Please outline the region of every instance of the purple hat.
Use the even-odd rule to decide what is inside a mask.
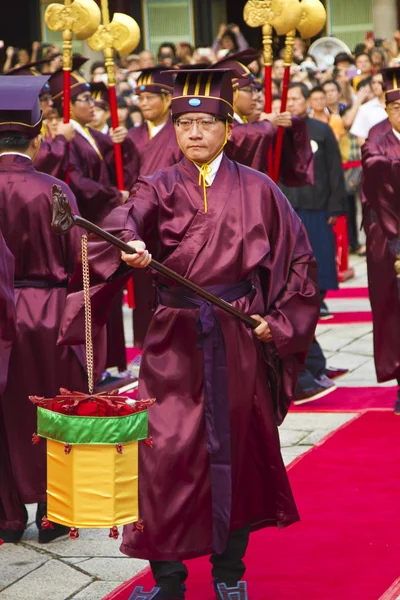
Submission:
[[[21,76],[38,76],[42,74],[37,67],[41,67],[39,66],[50,63],[53,58],[60,56],[60,54],[54,54],[47,57],[47,58],[32,62],[13,68],[7,71],[4,75],[8,76],[12,76],[16,75]]]
[[[70,87],[71,91],[71,99],[75,97],[84,91],[90,91],[90,84],[76,71],[89,59],[81,57],[73,57],[73,62],[72,66]],[[64,74],[63,69],[60,69],[51,75],[49,82],[53,101],[56,106],[60,106],[62,103],[64,87]]]
[[[91,93],[94,100],[94,105],[108,112],[110,103],[109,102],[109,94],[107,86],[102,82],[95,82],[90,84]]]
[[[42,124],[42,114],[40,110],[39,96],[49,77],[47,76],[28,77],[22,76],[16,76],[10,77],[0,76],[0,133],[7,132],[16,132],[21,133],[30,138],[34,138],[40,133]]]
[[[248,65],[259,58],[259,52],[249,47],[248,49],[232,54],[227,57],[222,59],[213,65],[213,68],[218,69],[230,69],[236,71],[239,77],[233,78],[233,89],[239,89],[252,84],[259,88],[259,84],[256,79],[253,73],[248,69]]]
[[[159,67],[150,68],[142,70],[137,82],[136,93],[139,94],[142,92],[165,94],[171,94],[174,86],[173,73],[165,71],[165,67]]]
[[[218,69],[190,70],[185,69],[177,71],[168,71],[171,73],[177,73],[173,92],[172,105],[172,114],[174,118],[182,113],[195,112],[208,113],[229,121],[233,121],[234,110],[233,109],[233,102],[232,71],[228,69],[216,70]]]
[[[393,67],[391,68],[384,68],[379,71],[383,76],[383,88],[385,95],[386,105],[397,100],[400,100],[400,67]]]

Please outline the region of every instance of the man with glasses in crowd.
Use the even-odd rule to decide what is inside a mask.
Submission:
[[[377,380],[381,383],[395,379],[400,386],[400,314],[399,285],[400,265],[399,261],[400,249],[399,235],[400,229],[399,209],[400,151],[400,67],[382,69],[383,86],[390,129],[368,139],[362,149],[363,179],[363,190],[366,201],[364,224],[367,236],[367,258],[369,290],[373,319],[374,355]],[[400,391],[398,391],[395,407],[396,414],[400,414]]]
[[[102,226],[131,244],[137,252],[127,255],[105,243],[90,244],[89,257],[92,270],[105,282],[92,293],[102,295],[102,314],[93,313],[94,331],[101,327],[110,301],[131,275],[127,267],[147,268],[152,260],[147,246],[155,234],[159,240],[153,254],[159,261],[252,316],[259,324],[255,330],[166,279],[158,279],[159,304],[149,327],[142,359],[138,398],[156,397],[155,405],[149,412],[149,434],[153,436],[154,448],[139,444],[140,496],[140,516],[145,525],[142,533],[126,525],[121,549],[127,556],[148,559],[156,582],[155,600],[184,600],[187,569],[182,560],[210,554],[216,599],[247,599],[244,557],[251,531],[268,526],[287,526],[299,519],[280,452],[277,426],[286,414],[298,370],[312,340],[319,310],[314,259],[304,228],[282,193],[265,175],[228,159],[223,151],[232,133],[233,95],[231,72],[226,70],[178,71],[172,98],[172,111],[177,139],[185,158],[180,163],[140,179],[127,204],[112,211]],[[71,315],[68,299],[60,331],[63,343],[69,342],[69,327],[79,330]],[[71,300],[78,297],[73,286]]]

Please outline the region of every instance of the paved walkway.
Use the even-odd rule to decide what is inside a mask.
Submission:
[[[104,596],[146,566],[146,562],[127,558],[119,553],[119,542],[108,538],[108,530],[81,530],[79,540],[71,541],[66,538],[44,546],[37,543],[37,531],[33,522],[36,507],[28,507],[30,525],[21,543],[17,545],[3,545],[0,549],[0,600],[102,600]],[[350,368],[350,373],[338,381],[339,386],[366,386],[377,385],[373,363],[372,325],[332,325],[328,323],[318,327],[317,335],[329,361],[329,365]],[[353,414],[310,413],[289,414],[280,430],[283,457],[286,465],[309,449],[325,436],[353,417]],[[368,300],[345,300],[327,301],[331,310],[354,311],[370,309]],[[351,262],[356,269],[356,278],[344,285],[355,287],[367,286],[365,259],[358,258]],[[131,330],[128,311],[126,317],[128,335]]]

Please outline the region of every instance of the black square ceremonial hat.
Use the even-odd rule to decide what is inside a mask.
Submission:
[[[92,82],[90,85],[91,94],[94,101],[94,105],[108,112],[110,103],[109,100],[109,94],[107,86],[102,82]]]
[[[385,93],[386,105],[397,100],[400,100],[400,66],[398,67],[394,67],[381,69],[380,72],[383,76],[383,90]]]
[[[39,96],[48,80],[49,76],[38,76],[34,77],[18,76],[8,77],[4,76],[0,76],[0,133],[7,132],[17,132],[32,138],[36,136],[40,133],[42,124],[42,114],[40,108]]]
[[[176,73],[172,102],[172,115],[175,116],[185,113],[193,112],[208,113],[221,118],[232,122],[234,113],[233,106],[233,95],[232,78],[235,74],[229,69],[206,69],[202,70],[196,69],[183,69],[178,71],[171,71],[171,73]]]
[[[77,56],[79,57],[73,57],[72,62],[72,69],[70,77],[70,81],[71,99],[83,92],[86,91],[90,91],[90,84],[77,72],[83,64],[87,62],[88,59],[83,57]],[[56,106],[60,106],[62,104],[64,89],[64,74],[63,69],[60,69],[51,75],[49,82],[53,101]]]

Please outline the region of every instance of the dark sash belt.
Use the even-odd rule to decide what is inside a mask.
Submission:
[[[172,308],[187,309],[199,308],[197,323],[198,347],[203,348],[204,362],[204,390],[205,406],[204,410],[207,450],[210,456],[210,477],[212,504],[213,532],[213,548],[219,554],[225,550],[229,534],[232,498],[231,451],[228,387],[225,342],[213,305],[186,289],[179,287],[158,286],[159,303]],[[229,303],[246,296],[252,289],[252,283],[246,280],[235,284],[214,286],[205,289]]]
[[[42,289],[63,288],[68,288],[68,282],[55,282],[44,280],[31,280],[25,279],[27,280],[14,280],[14,288],[35,288]]]

